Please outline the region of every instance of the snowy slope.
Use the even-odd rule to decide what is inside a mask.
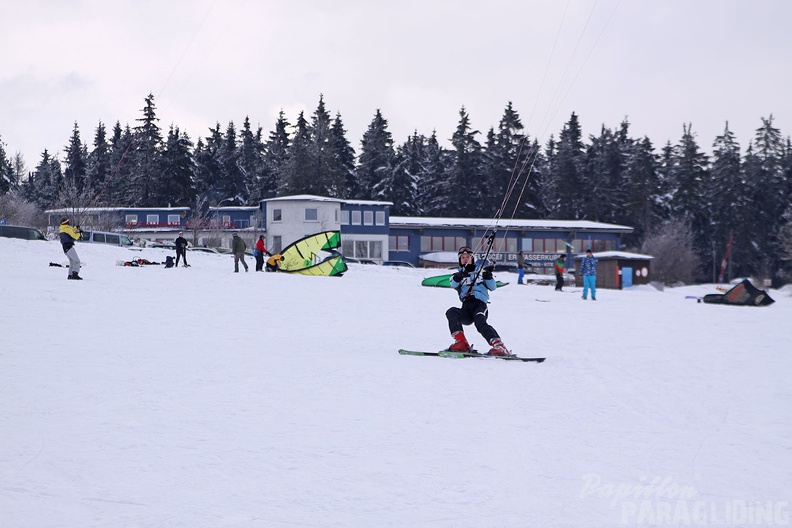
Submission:
[[[165,250],[130,250],[98,245],[78,245],[85,281],[66,281],[67,269],[47,266],[49,262],[67,262],[58,243],[0,239],[0,527],[259,527],[330,526],[483,527],[683,525],[703,516],[707,524],[766,514],[777,524],[788,519],[792,479],[792,383],[792,299],[787,292],[770,291],[777,303],[761,309],[699,304],[684,297],[716,292],[712,285],[664,290],[600,291],[596,303],[546,286],[516,286],[515,275],[504,273],[496,278],[512,284],[493,293],[489,318],[508,346],[522,355],[548,356],[544,364],[399,356],[398,347],[436,350],[450,343],[443,312],[456,303],[453,291],[419,286],[433,271],[356,265],[342,278],[323,278],[252,272],[235,274],[231,257],[190,253],[191,268],[119,267],[114,262],[139,256],[163,263]],[[481,349],[485,343],[471,327],[467,336]]]

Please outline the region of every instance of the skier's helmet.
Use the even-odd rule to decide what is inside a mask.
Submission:
[[[469,254],[470,256],[470,262],[472,263],[474,262],[474,258],[472,249],[468,246],[462,246],[458,251],[458,262],[460,266],[462,265],[461,260],[462,255],[465,254]]]

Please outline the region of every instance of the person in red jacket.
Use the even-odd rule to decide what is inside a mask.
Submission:
[[[264,256],[269,254],[265,247],[264,236],[260,235],[254,247],[254,255],[256,262],[256,267],[255,271],[263,271],[264,263]]]

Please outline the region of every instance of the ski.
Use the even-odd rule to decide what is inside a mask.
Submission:
[[[475,351],[469,352],[457,352],[446,350],[436,352],[418,351],[399,349],[398,352],[402,355],[425,356],[429,356],[460,359],[467,358],[486,358],[528,362],[535,362],[539,363],[544,362],[546,358],[540,357],[520,357],[515,355],[505,356],[495,356],[486,354],[482,354]]]

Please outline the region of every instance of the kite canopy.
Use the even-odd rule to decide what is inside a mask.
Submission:
[[[328,252],[340,246],[341,240],[339,231],[327,231],[308,236],[294,242],[280,252],[283,257],[279,266],[279,271],[321,276],[331,276],[340,275],[346,271],[347,267],[341,256],[336,253],[335,255],[329,254],[324,255],[320,252]]]
[[[723,294],[708,294],[703,297],[704,303],[744,306],[764,306],[769,305],[775,302],[766,292],[755,287],[746,278],[744,280]]]
[[[422,286],[435,287],[450,288],[450,279],[453,274],[445,274],[427,278],[422,281]],[[499,288],[504,286],[508,284],[500,281],[496,281],[496,286]]]

